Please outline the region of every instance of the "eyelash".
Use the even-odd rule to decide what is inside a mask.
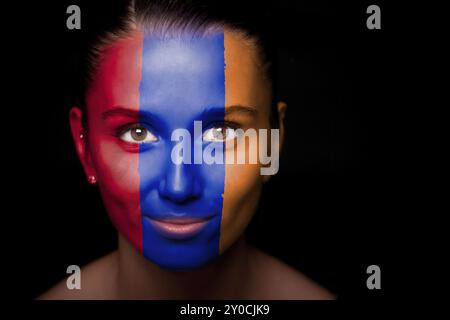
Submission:
[[[224,126],[228,126],[232,128],[232,129],[236,129],[241,128],[241,125],[235,122],[229,121],[222,121],[224,122],[219,122],[208,125],[206,128],[203,129],[206,130],[215,127]]]
[[[154,131],[150,129],[152,127],[144,123],[131,123],[129,124],[123,125],[119,127],[113,131],[113,135],[118,138],[119,138],[125,133],[129,130],[136,128],[144,128],[152,132]]]
[[[151,134],[156,136],[153,129],[148,125],[144,123],[132,123],[121,126],[112,134],[116,137],[126,150],[128,150],[131,152],[135,152],[141,148],[146,148],[149,146],[148,143],[131,143],[122,139],[123,135],[134,128],[143,128],[150,132]],[[239,123],[232,121],[224,121],[222,122],[218,122],[210,124],[203,129],[203,133],[212,128],[219,127],[228,127],[234,130],[238,129],[242,127]]]
[[[144,128],[152,132],[154,131],[149,129],[150,126],[144,123],[130,123],[132,124],[128,124],[120,126],[119,128],[114,131],[114,136],[119,138],[121,136],[130,129],[143,127]],[[242,127],[239,123],[232,121],[224,121],[222,122],[218,122],[210,124],[206,127],[203,129],[206,130],[215,127],[224,126],[228,126],[232,128],[233,129],[238,129]]]

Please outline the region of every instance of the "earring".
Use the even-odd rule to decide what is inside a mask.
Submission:
[[[84,139],[84,134],[82,133],[79,135],[80,139]]]
[[[92,175],[93,176],[89,176],[88,179],[88,183],[93,184],[91,185],[95,185],[97,182],[96,177]]]

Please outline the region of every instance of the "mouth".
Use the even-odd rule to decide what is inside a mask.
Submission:
[[[210,218],[189,218],[185,217],[179,218],[155,219],[149,217],[145,217],[152,225],[158,233],[167,238],[177,240],[181,240],[188,239],[193,237],[202,231],[206,225],[210,220]]]

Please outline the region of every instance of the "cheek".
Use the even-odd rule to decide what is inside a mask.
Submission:
[[[128,200],[139,194],[139,181],[138,162],[139,158],[137,153],[124,152],[115,142],[103,142],[98,144],[98,149],[94,151],[95,157],[93,157],[94,164],[97,172],[101,189],[103,189],[114,198],[121,198],[117,200]]]
[[[262,185],[262,181],[260,175],[260,166],[251,164],[227,164],[225,167],[225,189],[223,203],[220,244],[220,253],[224,251],[236,241],[244,231],[251,219],[256,209],[261,191]]]
[[[133,244],[141,251],[142,249],[142,231],[140,215],[140,194],[139,189],[140,181],[138,169],[138,154],[126,152],[115,143],[106,139],[95,144],[96,148],[91,151],[92,159],[98,179],[99,188],[102,196],[103,202],[112,221],[116,228]]]

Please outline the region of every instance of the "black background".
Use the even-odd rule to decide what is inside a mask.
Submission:
[[[395,194],[395,169],[391,165],[390,114],[395,107],[389,101],[392,65],[389,48],[394,40],[390,31],[392,18],[381,2],[358,1],[345,4],[329,1],[303,1],[267,1],[274,15],[272,23],[277,34],[280,98],[288,103],[286,141],[279,172],[265,188],[260,207],[248,230],[248,237],[252,243],[286,262],[337,294],[339,298],[378,299],[390,291],[389,241],[392,233],[390,204]],[[35,297],[63,278],[68,265],[75,264],[82,266],[111,251],[116,247],[116,232],[109,221],[96,188],[88,185],[74,151],[69,129],[68,108],[78,66],[77,58],[86,38],[100,25],[107,23],[115,11],[113,1],[60,1],[39,5],[34,12],[41,20],[37,27],[28,32],[32,68],[26,73],[31,89],[22,94],[32,97],[22,108],[32,124],[24,131],[32,136],[21,146],[25,151],[28,176],[27,195],[19,204],[29,227],[25,258],[32,267],[33,276],[27,278],[30,299]],[[372,264],[380,265],[382,272],[382,291],[368,290],[366,286],[366,268]],[[382,30],[366,29],[366,7],[371,4],[379,4],[382,12]],[[66,29],[66,7],[77,3],[81,8],[82,30]],[[258,1],[260,7],[266,2]]]

